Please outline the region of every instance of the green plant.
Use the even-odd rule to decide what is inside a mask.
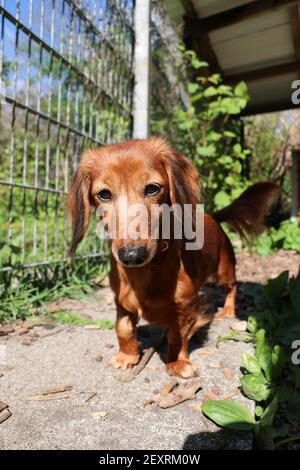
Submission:
[[[263,233],[253,244],[253,250],[262,255],[266,256],[272,252],[280,249],[300,251],[300,223],[296,221],[285,220],[280,224],[279,228],[271,227],[268,231]]]
[[[191,82],[186,75],[182,79],[188,99],[188,105],[175,106],[171,116],[162,120],[158,120],[157,125],[153,130],[161,133],[163,129],[168,130],[170,134],[170,138],[174,146],[191,158],[200,171],[204,201],[208,210],[224,207],[244,190],[248,183],[242,175],[242,166],[249,151],[243,148],[240,137],[240,123],[238,116],[245,107],[248,100],[248,94],[246,84],[242,81],[234,87],[223,84],[220,74],[213,74],[209,76],[201,75],[200,71],[206,69],[209,64],[198,59],[194,51],[188,51],[180,47],[179,73],[184,74],[187,66],[194,72],[197,71],[197,78]]]
[[[0,269],[0,323],[27,317],[32,315],[33,310],[40,308],[48,302],[54,299],[67,297],[70,298],[78,298],[84,295],[93,295],[93,293],[98,286],[97,281],[102,279],[108,273],[108,261],[105,259],[94,258],[92,259],[80,259],[73,263],[68,262],[55,264],[46,266],[40,266],[36,269],[17,269],[5,271]]]
[[[78,326],[82,326],[93,325],[97,326],[102,329],[112,329],[114,326],[114,322],[110,321],[112,320],[104,319],[94,320],[72,312],[61,310],[51,314],[51,318],[59,323],[70,324]]]
[[[240,430],[251,429],[254,433],[257,445],[263,448],[273,448],[282,446],[294,440],[299,440],[300,420],[300,366],[293,362],[293,342],[300,339],[300,324],[299,320],[300,302],[300,273],[295,277],[289,278],[289,274],[286,270],[276,278],[269,281],[265,287],[260,286],[246,292],[252,299],[255,305],[261,312],[257,317],[249,316],[247,327],[248,332],[255,340],[256,346],[255,355],[243,354],[242,356],[245,373],[241,378],[241,385],[244,395],[256,402],[256,420],[250,420],[248,408],[233,401],[208,401],[203,404],[202,409],[204,414],[221,426]]]

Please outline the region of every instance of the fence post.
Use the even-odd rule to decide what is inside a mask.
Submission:
[[[300,150],[294,149],[292,151],[292,201],[291,220],[293,221],[297,220],[297,217],[300,206],[299,201],[300,203],[300,189],[299,185],[300,183],[299,179],[300,171]]]
[[[149,134],[150,95],[150,20],[151,0],[135,0],[135,16],[134,20],[135,32],[135,44],[134,63],[135,83],[134,88],[133,133],[133,138],[147,138]]]

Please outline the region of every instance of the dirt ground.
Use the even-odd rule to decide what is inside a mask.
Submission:
[[[191,357],[199,372],[201,387],[195,398],[173,407],[164,409],[159,406],[162,388],[172,380],[165,372],[165,343],[158,349],[142,372],[132,381],[124,381],[124,374],[111,368],[108,364],[110,357],[118,352],[115,331],[66,325],[36,326],[29,331],[34,340],[29,341],[20,332],[22,325],[17,326],[13,332],[0,337],[0,400],[8,404],[11,416],[0,424],[0,449],[212,449],[251,449],[251,435],[240,433],[234,434],[222,431],[201,415],[200,406],[204,399],[231,398],[243,402],[253,411],[253,403],[243,397],[240,392],[239,385],[242,351],[252,351],[252,345],[239,342],[223,342],[216,348],[216,338],[227,334],[231,328],[244,330],[246,316],[254,310],[245,300],[242,293],[243,283],[256,282],[261,283],[287,269],[293,274],[297,273],[300,263],[300,256],[292,252],[279,252],[266,257],[244,252],[237,255],[239,288],[237,319],[229,320],[214,319],[210,326],[198,333],[191,343]],[[52,305],[52,309],[70,310],[97,319],[115,319],[115,308],[109,287],[102,287],[96,295],[98,300],[66,300]],[[142,323],[137,334],[144,348],[149,347],[161,334],[161,330]],[[209,295],[209,301],[215,311],[221,306],[224,299],[223,290],[209,285],[205,290]],[[41,395],[46,389],[67,386],[63,392]],[[188,383],[193,385],[197,379],[179,379],[178,390]]]

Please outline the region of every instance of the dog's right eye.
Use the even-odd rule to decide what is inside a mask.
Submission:
[[[110,190],[106,189],[103,189],[97,193],[98,200],[99,199],[105,201],[110,201],[112,198],[112,194]]]

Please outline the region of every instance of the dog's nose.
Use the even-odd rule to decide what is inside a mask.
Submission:
[[[143,246],[132,246],[126,247],[126,246],[119,249],[118,254],[119,259],[123,264],[132,266],[137,265],[141,265],[145,260],[147,256],[147,251],[145,247]]]

